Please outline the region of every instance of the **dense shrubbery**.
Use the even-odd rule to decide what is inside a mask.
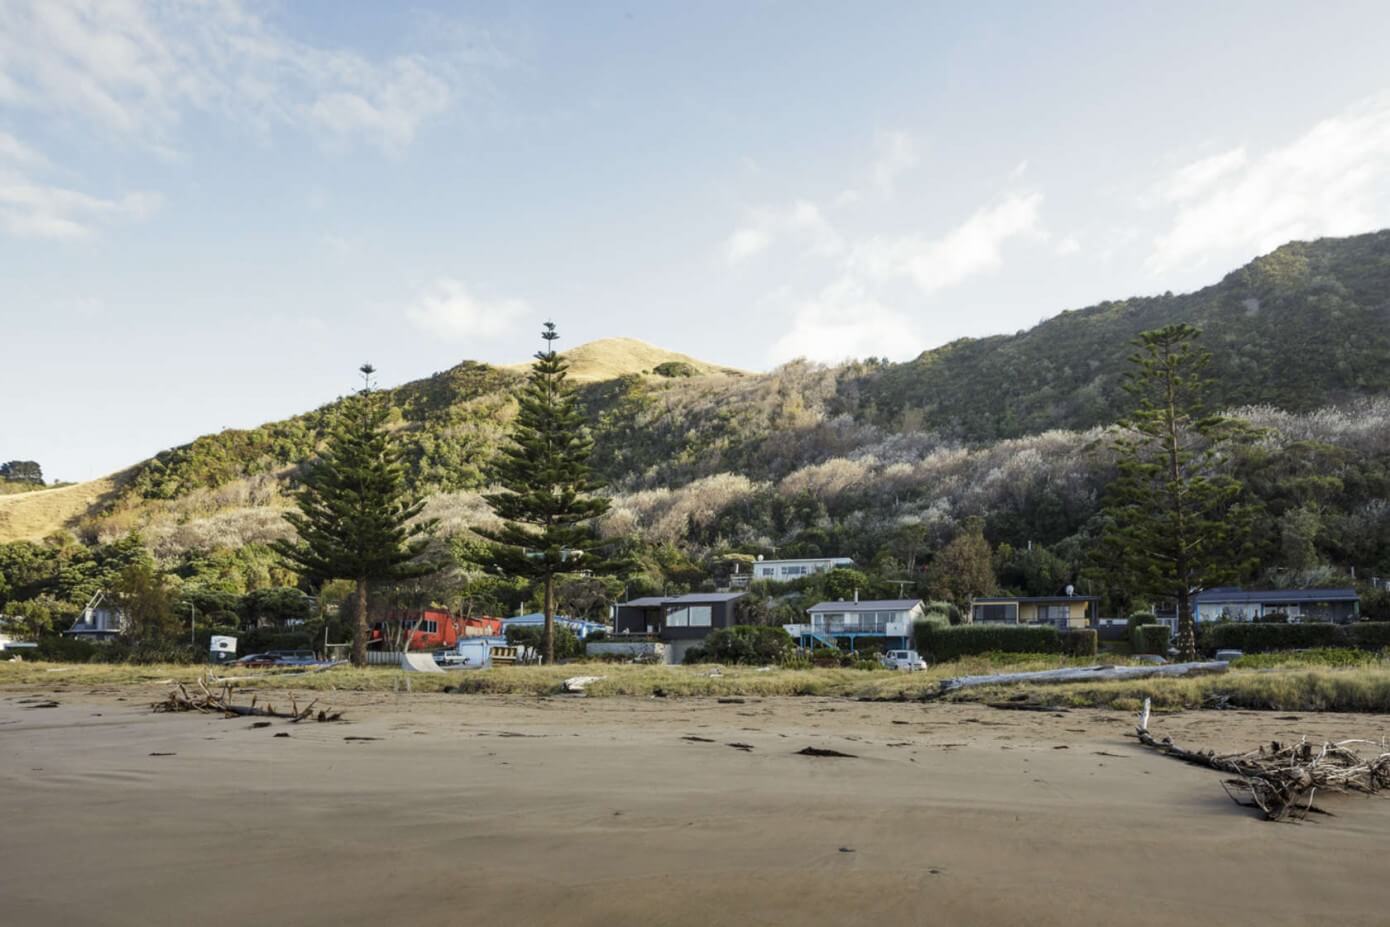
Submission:
[[[1149,654],[1165,656],[1168,654],[1171,631],[1167,625],[1155,624],[1144,624],[1133,628],[1131,632],[1131,646],[1134,654]]]
[[[36,639],[37,646],[32,652],[35,659],[57,662],[87,662],[94,661],[103,646],[90,641],[56,635],[45,635]]]
[[[1098,631],[1085,627],[1084,629],[1067,629],[1060,632],[1062,652],[1068,656],[1081,657],[1093,657],[1097,655],[1099,638]]]
[[[1211,652],[1224,649],[1236,649],[1248,653],[1282,650],[1335,647],[1343,641],[1343,633],[1338,625],[1327,623],[1291,624],[1244,622],[1219,622],[1199,626],[1201,649]]]
[[[794,651],[794,642],[784,629],[777,627],[755,626],[737,626],[712,631],[703,644],[692,648],[687,652],[684,663],[712,662],[729,664],[768,665],[780,664]]]
[[[920,623],[915,627],[917,651],[938,662],[991,652],[1061,653],[1062,641],[1058,630],[1052,626],[1013,625],[1005,624],[973,624],[954,627],[943,627]]]
[[[557,623],[554,627],[555,656],[557,660],[566,660],[584,657],[584,644],[571,629]],[[544,653],[544,628],[540,626],[509,626],[506,630],[506,638],[509,644],[530,647],[538,653]]]

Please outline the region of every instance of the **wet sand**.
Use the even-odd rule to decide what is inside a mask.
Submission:
[[[490,698],[472,696],[335,694],[348,723],[253,726],[251,720],[149,712],[150,691],[0,691],[0,922],[9,925],[454,925],[467,922],[538,925],[1166,925],[1187,923],[1384,925],[1390,922],[1390,799],[1334,798],[1325,805],[1337,815],[1298,825],[1268,823],[1228,800],[1218,775],[1145,752],[1127,735],[1133,720],[1116,712],[1086,709],[1050,714],[954,705],[872,704],[819,699],[675,700]],[[1385,716],[1193,712],[1155,719],[1153,729],[1186,745],[1242,750],[1271,739],[1381,737],[1390,732]],[[856,755],[850,759],[798,756],[808,745]]]

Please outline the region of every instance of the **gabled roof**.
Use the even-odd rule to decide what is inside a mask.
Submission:
[[[896,600],[829,601],[821,602],[808,608],[808,612],[831,611],[857,612],[882,610],[889,611],[904,611],[909,610],[922,603],[920,599],[900,599]]]
[[[972,599],[972,604],[1019,603],[1061,603],[1074,601],[1093,602],[1098,602],[1101,597],[1090,595],[1057,595],[1055,596],[977,596]]]
[[[1194,601],[1200,604],[1219,603],[1236,603],[1253,604],[1346,601],[1359,601],[1359,597],[1354,588],[1325,588],[1270,590],[1244,590],[1233,587],[1222,587],[1205,590],[1195,596]]]
[[[631,600],[620,604],[616,607],[653,608],[691,604],[721,603],[735,600],[747,594],[742,592],[734,592],[718,593],[693,593],[672,597],[649,596]]]

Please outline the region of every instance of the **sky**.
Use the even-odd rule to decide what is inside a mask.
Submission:
[[[800,356],[825,363],[869,355],[901,360],[957,338],[1018,331],[1058,312],[1108,299],[1197,288],[1286,241],[1390,227],[1390,3],[1376,2],[955,3],[883,2],[378,3],[343,0],[0,0],[0,459],[38,459],[49,479],[88,480],[223,427],[247,427],[314,408],[354,388],[357,366],[370,360],[384,386],[418,379],[467,359],[516,363],[538,349],[540,323],[554,319],[566,346],[622,335],[743,369],[765,370]]]

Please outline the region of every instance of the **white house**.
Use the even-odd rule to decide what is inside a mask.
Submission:
[[[774,560],[760,560],[753,564],[753,580],[788,582],[815,574],[827,572],[833,569],[854,567],[854,560],[846,557],[833,557],[829,558],[817,558]]]
[[[885,639],[892,647],[912,647],[913,624],[924,617],[924,604],[920,599],[878,600],[821,602],[808,609],[809,624],[784,625],[785,630],[805,646],[815,643],[825,646],[838,646],[838,640],[845,639],[853,650],[857,640],[865,637]]]

